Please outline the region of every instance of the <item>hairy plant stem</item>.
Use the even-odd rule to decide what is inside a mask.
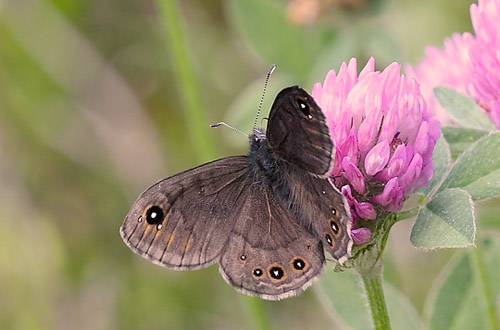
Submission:
[[[382,254],[385,248],[390,230],[398,220],[397,214],[389,214],[384,218],[379,220],[379,225],[375,233],[371,244],[369,243],[366,248],[361,248],[357,253],[357,257],[354,262],[353,265],[362,278],[371,312],[374,329],[379,330],[391,329],[389,317],[383,290],[382,279],[382,273],[383,267],[382,258]]]
[[[379,259],[376,263],[367,268],[361,267],[356,268],[361,277],[362,278],[371,312],[374,329],[379,330],[386,329],[390,329],[390,322],[385,300],[382,283],[382,261]]]

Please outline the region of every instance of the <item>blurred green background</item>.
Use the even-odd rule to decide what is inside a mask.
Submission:
[[[247,152],[247,139],[225,128],[211,129],[207,125],[223,120],[248,133],[251,129],[267,70],[274,62],[279,67],[271,79],[263,110],[265,115],[278,89],[297,83],[310,91],[315,81],[322,81],[329,69],[338,69],[341,62],[357,56],[359,69],[373,55],[380,70],[393,61],[418,63],[427,44],[442,45],[443,38],[454,32],[471,31],[468,0],[371,0],[275,1],[264,0],[184,1],[78,0],[0,0],[0,329],[254,329],[260,322],[272,329],[333,328],[332,317],[323,307],[312,289],[286,301],[258,303],[236,292],[221,279],[216,266],[188,273],[165,270],[133,254],[123,243],[117,230],[138,193],[158,179],[214,158]],[[404,294],[421,314],[434,279],[455,251],[422,252],[410,247],[409,236],[412,220],[395,225],[385,257],[385,278]],[[498,202],[488,202],[479,206],[480,222],[498,227]],[[331,263],[326,272],[333,273]]]

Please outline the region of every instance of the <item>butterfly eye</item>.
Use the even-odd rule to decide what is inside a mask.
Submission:
[[[310,109],[309,105],[304,101],[306,100],[301,99],[297,99],[297,104],[300,110],[310,119],[312,119],[312,117],[310,113]]]
[[[158,224],[159,224],[163,221],[164,215],[163,210],[158,206],[152,206],[147,210],[146,215],[146,219],[149,225]]]

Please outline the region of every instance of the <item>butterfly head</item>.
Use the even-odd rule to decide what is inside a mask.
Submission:
[[[251,141],[261,141],[266,139],[266,134],[264,130],[260,128],[254,128],[253,131],[253,133],[250,138],[251,138]]]

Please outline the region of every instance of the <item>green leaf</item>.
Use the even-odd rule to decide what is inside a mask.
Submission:
[[[457,122],[466,127],[479,129],[496,130],[496,128],[492,122],[483,112],[474,100],[452,89],[444,87],[437,87],[433,89],[434,95],[442,107],[446,109],[448,112]]]
[[[491,282],[492,295],[496,298],[496,302],[500,297],[500,281],[498,281],[498,274],[500,274],[500,238],[494,236],[486,238],[482,241],[482,246],[484,253],[485,264],[487,269],[488,275]]]
[[[448,126],[446,127],[442,127],[442,133],[449,145],[451,152],[453,158],[457,158],[461,154],[474,143],[484,136],[488,134],[488,131],[480,129],[467,128],[463,127]]]
[[[488,320],[488,295],[492,294],[494,304],[500,292],[500,285],[497,279],[500,272],[500,257],[498,239],[488,238],[481,241],[479,245],[481,248],[480,252],[484,259],[491,292],[485,292],[481,284],[482,279],[477,274],[477,262],[473,263],[475,250],[470,250],[466,253],[460,253],[447,264],[434,283],[424,307],[426,322],[429,329],[458,329],[489,329]],[[492,315],[493,319],[499,315]]]
[[[449,166],[451,160],[450,149],[445,139],[442,136],[437,142],[434,149],[432,158],[434,165],[434,173],[427,186],[419,190],[422,194],[427,195],[441,180],[443,176],[446,172]]]
[[[334,272],[328,271],[324,273],[316,288],[323,305],[329,312],[335,316],[335,320],[340,322],[351,329],[368,329],[372,328],[372,323],[361,278],[353,269],[342,272]],[[388,311],[391,320],[391,324],[394,329],[422,329],[422,323],[414,307],[404,295],[397,289],[389,284],[388,282],[384,282],[384,288]]]
[[[470,195],[464,190],[457,188],[445,190],[436,195],[425,207],[421,208],[418,215],[415,223],[412,229],[410,240],[415,247],[426,249],[431,249],[453,247],[465,247],[473,245],[475,236],[475,220],[473,204]]]
[[[384,282],[384,287],[388,310],[391,322],[392,329],[423,329],[423,323],[414,306],[404,294],[396,288],[387,282]]]
[[[474,280],[470,262],[468,255],[464,253],[460,253],[460,257],[454,259],[449,263],[438,277],[425,304],[425,312],[427,324],[429,329],[444,330],[451,329],[455,330],[468,329],[484,329],[484,313],[482,315],[474,287]]]
[[[229,6],[228,8],[230,12],[229,17],[233,18],[233,23],[252,49],[264,59],[267,66],[276,63],[278,68],[287,72],[296,74],[300,77],[306,77],[321,47],[321,35],[317,30],[311,31],[307,31],[288,20],[285,15],[286,11],[282,2],[263,0],[232,0],[227,2]]]
[[[498,198],[493,198],[486,201],[481,201],[481,206],[477,208],[477,218],[480,219],[480,224],[483,229],[493,229],[500,230],[500,219],[499,215],[500,211],[500,198],[496,197]]]
[[[494,197],[500,195],[500,133],[498,132],[489,135],[481,139],[467,150],[459,157],[441,186],[439,190],[458,187],[464,189],[469,192],[473,200],[477,200]]]

